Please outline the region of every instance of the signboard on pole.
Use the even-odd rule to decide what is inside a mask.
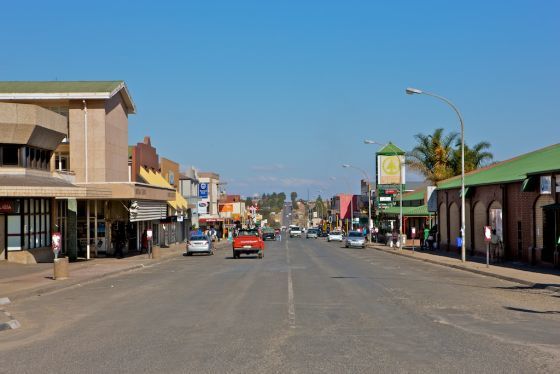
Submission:
[[[378,155],[378,163],[377,161],[378,169],[378,185],[384,185],[405,184],[405,171],[404,164],[405,160],[404,155]]]
[[[491,242],[492,233],[491,226],[485,226],[484,229],[484,239],[487,243]]]
[[[52,242],[52,249],[56,260],[62,248],[62,236],[60,232],[53,232],[52,235],[52,239],[51,244]]]
[[[199,198],[208,198],[208,183],[199,183]]]

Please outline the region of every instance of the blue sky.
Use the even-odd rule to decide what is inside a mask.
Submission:
[[[560,3],[551,1],[327,1],[225,1],[198,1],[100,1],[81,4],[73,1],[38,2],[32,6],[21,1],[3,4],[0,61],[0,80],[126,80],[139,111],[130,118],[129,143],[135,143],[148,134],[162,156],[205,170],[218,172],[228,184],[228,193],[296,192],[304,197],[323,191],[323,196],[350,189],[359,192],[359,173],[339,166],[343,163],[352,163],[374,174],[374,146],[363,145],[364,137],[383,142],[391,140],[407,151],[414,147],[414,133],[430,133],[439,126],[456,132],[460,128],[455,114],[441,102],[425,96],[406,96],[403,90],[410,85],[448,97],[462,110],[465,120],[467,144],[490,140],[497,161],[559,142],[560,26],[558,19]]]

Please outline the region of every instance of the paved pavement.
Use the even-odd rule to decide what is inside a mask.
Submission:
[[[541,267],[534,267],[522,264],[508,263],[487,266],[484,258],[468,258],[464,264],[459,257],[448,252],[440,251],[421,251],[410,248],[405,248],[401,250],[382,245],[375,245],[373,244],[368,247],[396,255],[403,256],[431,263],[480,274],[494,277],[519,283],[530,288],[548,289],[553,291],[560,292],[560,271]]]
[[[518,284],[373,250],[339,248],[341,244],[309,239],[288,239],[281,242],[267,242],[265,259],[247,258],[232,260],[229,250],[221,250],[214,256],[175,257],[171,260],[149,264],[141,269],[40,296],[32,296],[14,301],[9,308],[21,323],[21,328],[0,332],[0,373],[78,373],[82,372],[187,373],[311,373],[432,372],[513,373],[558,372],[560,360],[560,296],[548,290],[520,288]]]
[[[150,259],[147,254],[131,254],[127,257],[120,259],[109,257],[105,258],[101,257],[86,261],[70,262],[69,269],[70,278],[63,280],[53,280],[53,263],[29,264],[25,265],[0,261],[0,298],[7,297],[13,301],[25,297],[43,294],[72,286],[80,285],[96,279],[147,266],[154,262],[161,261],[176,257],[185,251],[185,243],[172,244],[167,248],[160,248],[161,259],[157,260]],[[227,241],[222,241],[216,244],[216,248],[222,248],[229,245]]]

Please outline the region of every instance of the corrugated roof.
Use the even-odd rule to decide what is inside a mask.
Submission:
[[[427,209],[427,205],[420,205],[422,206],[414,207],[404,207],[404,205],[402,209],[403,213],[403,216],[421,216],[419,217],[429,216],[430,214]],[[381,212],[386,213],[384,214],[399,215],[400,213],[400,208],[399,206],[395,206],[386,209]]]
[[[405,154],[405,152],[391,142],[388,143],[388,144],[384,146],[379,150],[378,149],[377,154],[384,155],[396,155],[394,154],[400,155]]]
[[[426,191],[426,189],[425,188],[416,191],[404,194],[402,200],[405,201],[420,200],[424,200]]]
[[[560,171],[560,143],[513,158],[481,169],[476,170],[465,175],[465,186],[472,186],[523,181],[528,175],[535,174]],[[460,188],[461,184],[461,177],[457,176],[438,183],[438,189],[447,189]]]

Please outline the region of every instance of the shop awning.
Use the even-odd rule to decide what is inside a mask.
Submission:
[[[167,205],[165,202],[149,201],[141,201],[135,201],[133,205],[130,209],[130,221],[133,222],[142,221],[159,220],[167,218]]]
[[[140,171],[140,176],[148,183],[156,186],[174,189],[172,185],[167,182],[159,172],[155,172],[155,173],[150,170],[147,170],[141,166]],[[188,204],[186,200],[177,192],[175,192],[175,200],[168,200],[167,202],[173,209],[178,210],[188,210]]]

